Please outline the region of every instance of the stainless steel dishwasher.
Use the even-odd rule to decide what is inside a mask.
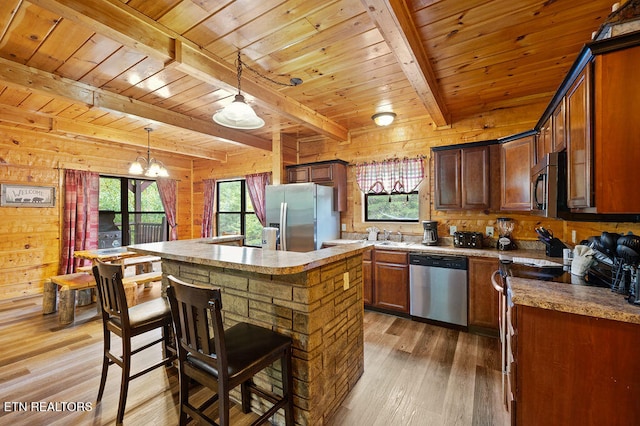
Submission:
[[[410,265],[409,269],[410,277],[410,313],[412,317],[422,318],[465,327],[468,325],[468,308],[467,257],[457,256],[415,253],[410,253],[409,259]]]

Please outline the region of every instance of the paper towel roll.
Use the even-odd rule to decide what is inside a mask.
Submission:
[[[272,227],[264,227],[262,234],[262,249],[275,250],[276,246],[277,234],[278,228]]]

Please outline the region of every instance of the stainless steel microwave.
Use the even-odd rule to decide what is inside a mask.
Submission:
[[[566,156],[565,152],[556,152],[552,153],[547,153],[543,159],[531,169],[531,213],[546,217],[558,217],[558,213],[566,209]]]

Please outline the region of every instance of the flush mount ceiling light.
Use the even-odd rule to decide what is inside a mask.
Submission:
[[[396,114],[392,112],[381,112],[373,115],[372,118],[376,125],[381,126],[387,126],[391,124],[394,120],[396,116]]]
[[[168,177],[169,175],[167,170],[161,161],[155,159],[150,157],[150,136],[151,128],[146,128],[143,130],[147,131],[147,157],[138,156],[136,160],[131,165],[129,169],[129,173],[135,175],[141,175],[143,174],[148,177]]]
[[[233,102],[214,114],[212,118],[216,123],[226,127],[242,130],[248,130],[257,129],[263,127],[265,123],[245,101],[244,97],[241,93],[241,78],[243,66],[255,73],[259,76],[279,85],[290,86],[296,86],[302,84],[302,80],[298,78],[290,78],[290,84],[281,83],[263,75],[242,63],[240,51],[238,52],[237,67],[237,76],[238,92]]]

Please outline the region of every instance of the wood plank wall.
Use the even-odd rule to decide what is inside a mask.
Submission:
[[[124,175],[131,161],[139,153],[125,146],[67,138],[16,128],[0,127],[0,182],[56,186],[57,200],[55,208],[30,208],[0,207],[3,220],[0,229],[0,300],[41,292],[44,279],[56,274],[60,254],[61,188],[62,168],[90,170],[109,175]],[[546,103],[525,108],[495,111],[455,123],[448,129],[434,130],[429,119],[404,124],[401,118],[389,128],[371,127],[352,134],[349,141],[339,142],[324,139],[296,141],[285,137],[282,149],[282,165],[328,160],[338,158],[353,163],[408,156],[426,155],[430,168],[427,178],[420,186],[420,219],[439,220],[439,235],[446,235],[449,225],[456,225],[458,230],[483,231],[486,225],[494,226],[496,218],[506,214],[499,212],[467,211],[458,213],[434,211],[431,195],[433,185],[430,152],[431,147],[494,139],[517,133],[532,128]],[[196,238],[200,235],[202,211],[202,181],[207,178],[226,179],[242,177],[246,174],[271,171],[274,163],[271,151],[239,148],[230,153],[226,162],[194,160],[178,155],[153,154],[167,165],[172,177],[178,180],[178,234],[180,239]],[[578,240],[607,231],[640,233],[640,225],[630,223],[570,222],[509,213],[516,221],[515,238],[520,241],[533,241],[537,239],[533,228],[540,224],[552,230],[564,241],[570,242],[572,229],[576,231]],[[348,167],[348,210],[341,216],[348,232],[364,232],[370,224],[363,223],[362,198],[355,181],[355,168]],[[387,229],[417,236],[422,235],[421,224],[387,224]]]
[[[0,229],[0,300],[42,292],[43,282],[50,276],[57,275],[60,252],[61,217],[64,195],[61,185],[65,169],[91,170],[103,174],[125,176],[131,162],[140,153],[128,147],[114,144],[105,144],[87,140],[72,139],[16,128],[0,127],[0,183],[7,183],[52,186],[56,188],[56,205],[51,208],[40,208],[0,207],[2,222]],[[179,238],[191,237],[192,200],[192,161],[186,157],[177,155],[154,155],[164,162],[173,178],[178,180],[178,225]]]

